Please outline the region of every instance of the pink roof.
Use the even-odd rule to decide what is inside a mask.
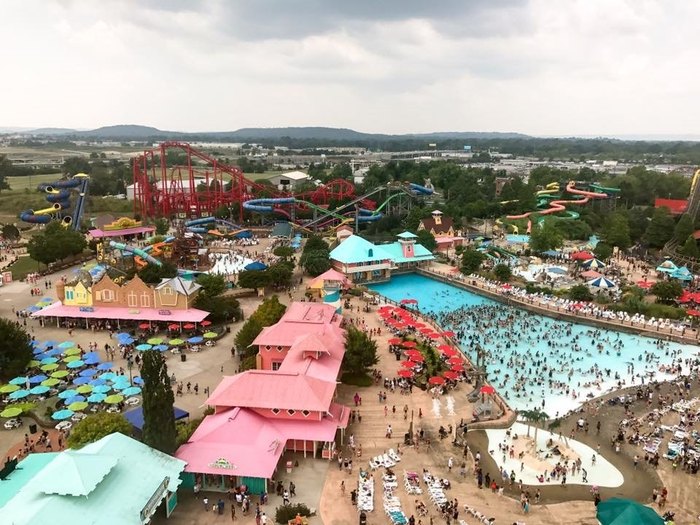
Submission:
[[[331,281],[337,281],[343,283],[343,285],[349,284],[348,278],[342,273],[332,268],[312,280],[309,286],[313,287],[315,285],[320,282]]]
[[[107,230],[97,229],[89,230],[89,235],[94,238],[113,237],[118,237],[128,235],[132,235],[144,233],[150,233],[155,231],[154,227],[142,226],[138,227],[116,230]]]
[[[200,322],[208,316],[209,312],[193,308],[182,310],[173,309],[171,310],[151,308],[135,308],[91,306],[89,311],[82,311],[80,306],[67,306],[58,301],[49,306],[33,313],[31,317],[63,317],[87,319],[104,319],[146,321],[185,322]],[[171,312],[166,314],[161,312]]]
[[[176,451],[175,456],[187,462],[186,472],[232,475],[265,478],[272,477],[287,440],[291,439],[313,441],[334,441],[337,428],[346,428],[349,416],[350,408],[332,402],[327,415],[320,420],[277,420],[267,419],[248,409],[236,408],[206,417],[189,440]]]
[[[312,333],[317,335],[324,334],[343,339],[343,332],[339,326],[342,319],[336,312],[336,308],[329,304],[305,302],[293,302],[279,322],[272,326],[264,328],[252,343],[253,345],[268,346],[291,346],[298,337]]]
[[[331,403],[336,387],[335,381],[326,381],[297,373],[285,373],[280,371],[258,370],[250,370],[233,376],[225,377],[205,403],[213,406],[258,408],[265,409],[327,411]]]

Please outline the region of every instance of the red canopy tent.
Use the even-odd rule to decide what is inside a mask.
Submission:
[[[480,393],[485,394],[494,394],[495,392],[495,390],[493,386],[489,385],[483,385],[480,390]]]
[[[573,260],[578,261],[582,261],[589,260],[594,258],[593,254],[587,251],[578,251],[570,254],[570,258]]]
[[[455,335],[455,333],[451,331],[443,331],[442,334],[442,336],[447,337],[454,337]]]
[[[445,379],[442,377],[438,376],[434,376],[428,379],[428,383],[432,385],[441,385],[445,383]]]
[[[414,341],[403,341],[405,342],[401,343],[403,347],[409,348],[413,348],[417,346],[417,343]]]
[[[465,370],[464,366],[461,364],[456,364],[451,366],[451,370],[455,372],[464,372]]]
[[[414,372],[411,370],[407,369],[403,369],[398,371],[397,375],[400,377],[405,378],[410,378],[414,377]]]
[[[388,340],[388,343],[391,345],[399,345],[402,343],[402,339],[398,338],[392,338]]]
[[[451,371],[447,371],[443,373],[443,377],[444,377],[449,380],[457,380],[460,376],[457,372]]]

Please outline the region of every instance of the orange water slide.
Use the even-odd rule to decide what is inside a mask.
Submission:
[[[506,219],[521,219],[528,218],[531,214],[536,213],[539,215],[547,215],[566,211],[565,204],[571,204],[582,205],[587,203],[592,198],[607,198],[608,194],[580,190],[575,188],[575,181],[570,181],[566,187],[566,191],[575,195],[582,195],[584,198],[572,200],[554,200],[548,203],[550,207],[544,210],[538,210],[524,213],[524,214],[506,216]]]

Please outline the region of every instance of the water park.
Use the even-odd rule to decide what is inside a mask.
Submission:
[[[18,218],[24,222],[36,224],[46,224],[53,220],[59,220],[64,226],[76,229],[80,228],[89,186],[89,175],[80,173],[68,178],[49,183],[41,183],[36,190],[46,193],[46,199],[51,206],[37,210],[25,210],[19,213]],[[76,192],[75,204],[71,205],[71,190]]]

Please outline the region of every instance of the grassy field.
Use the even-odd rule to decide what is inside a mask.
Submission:
[[[20,256],[16,262],[8,267],[8,271],[12,271],[13,280],[18,281],[24,279],[27,274],[35,272],[39,270],[39,263],[28,256]]]
[[[16,177],[8,177],[7,181],[11,189],[15,191],[29,189],[33,191],[36,191],[37,186],[42,183],[50,183],[58,180],[62,177],[60,173],[53,174],[47,174]]]

